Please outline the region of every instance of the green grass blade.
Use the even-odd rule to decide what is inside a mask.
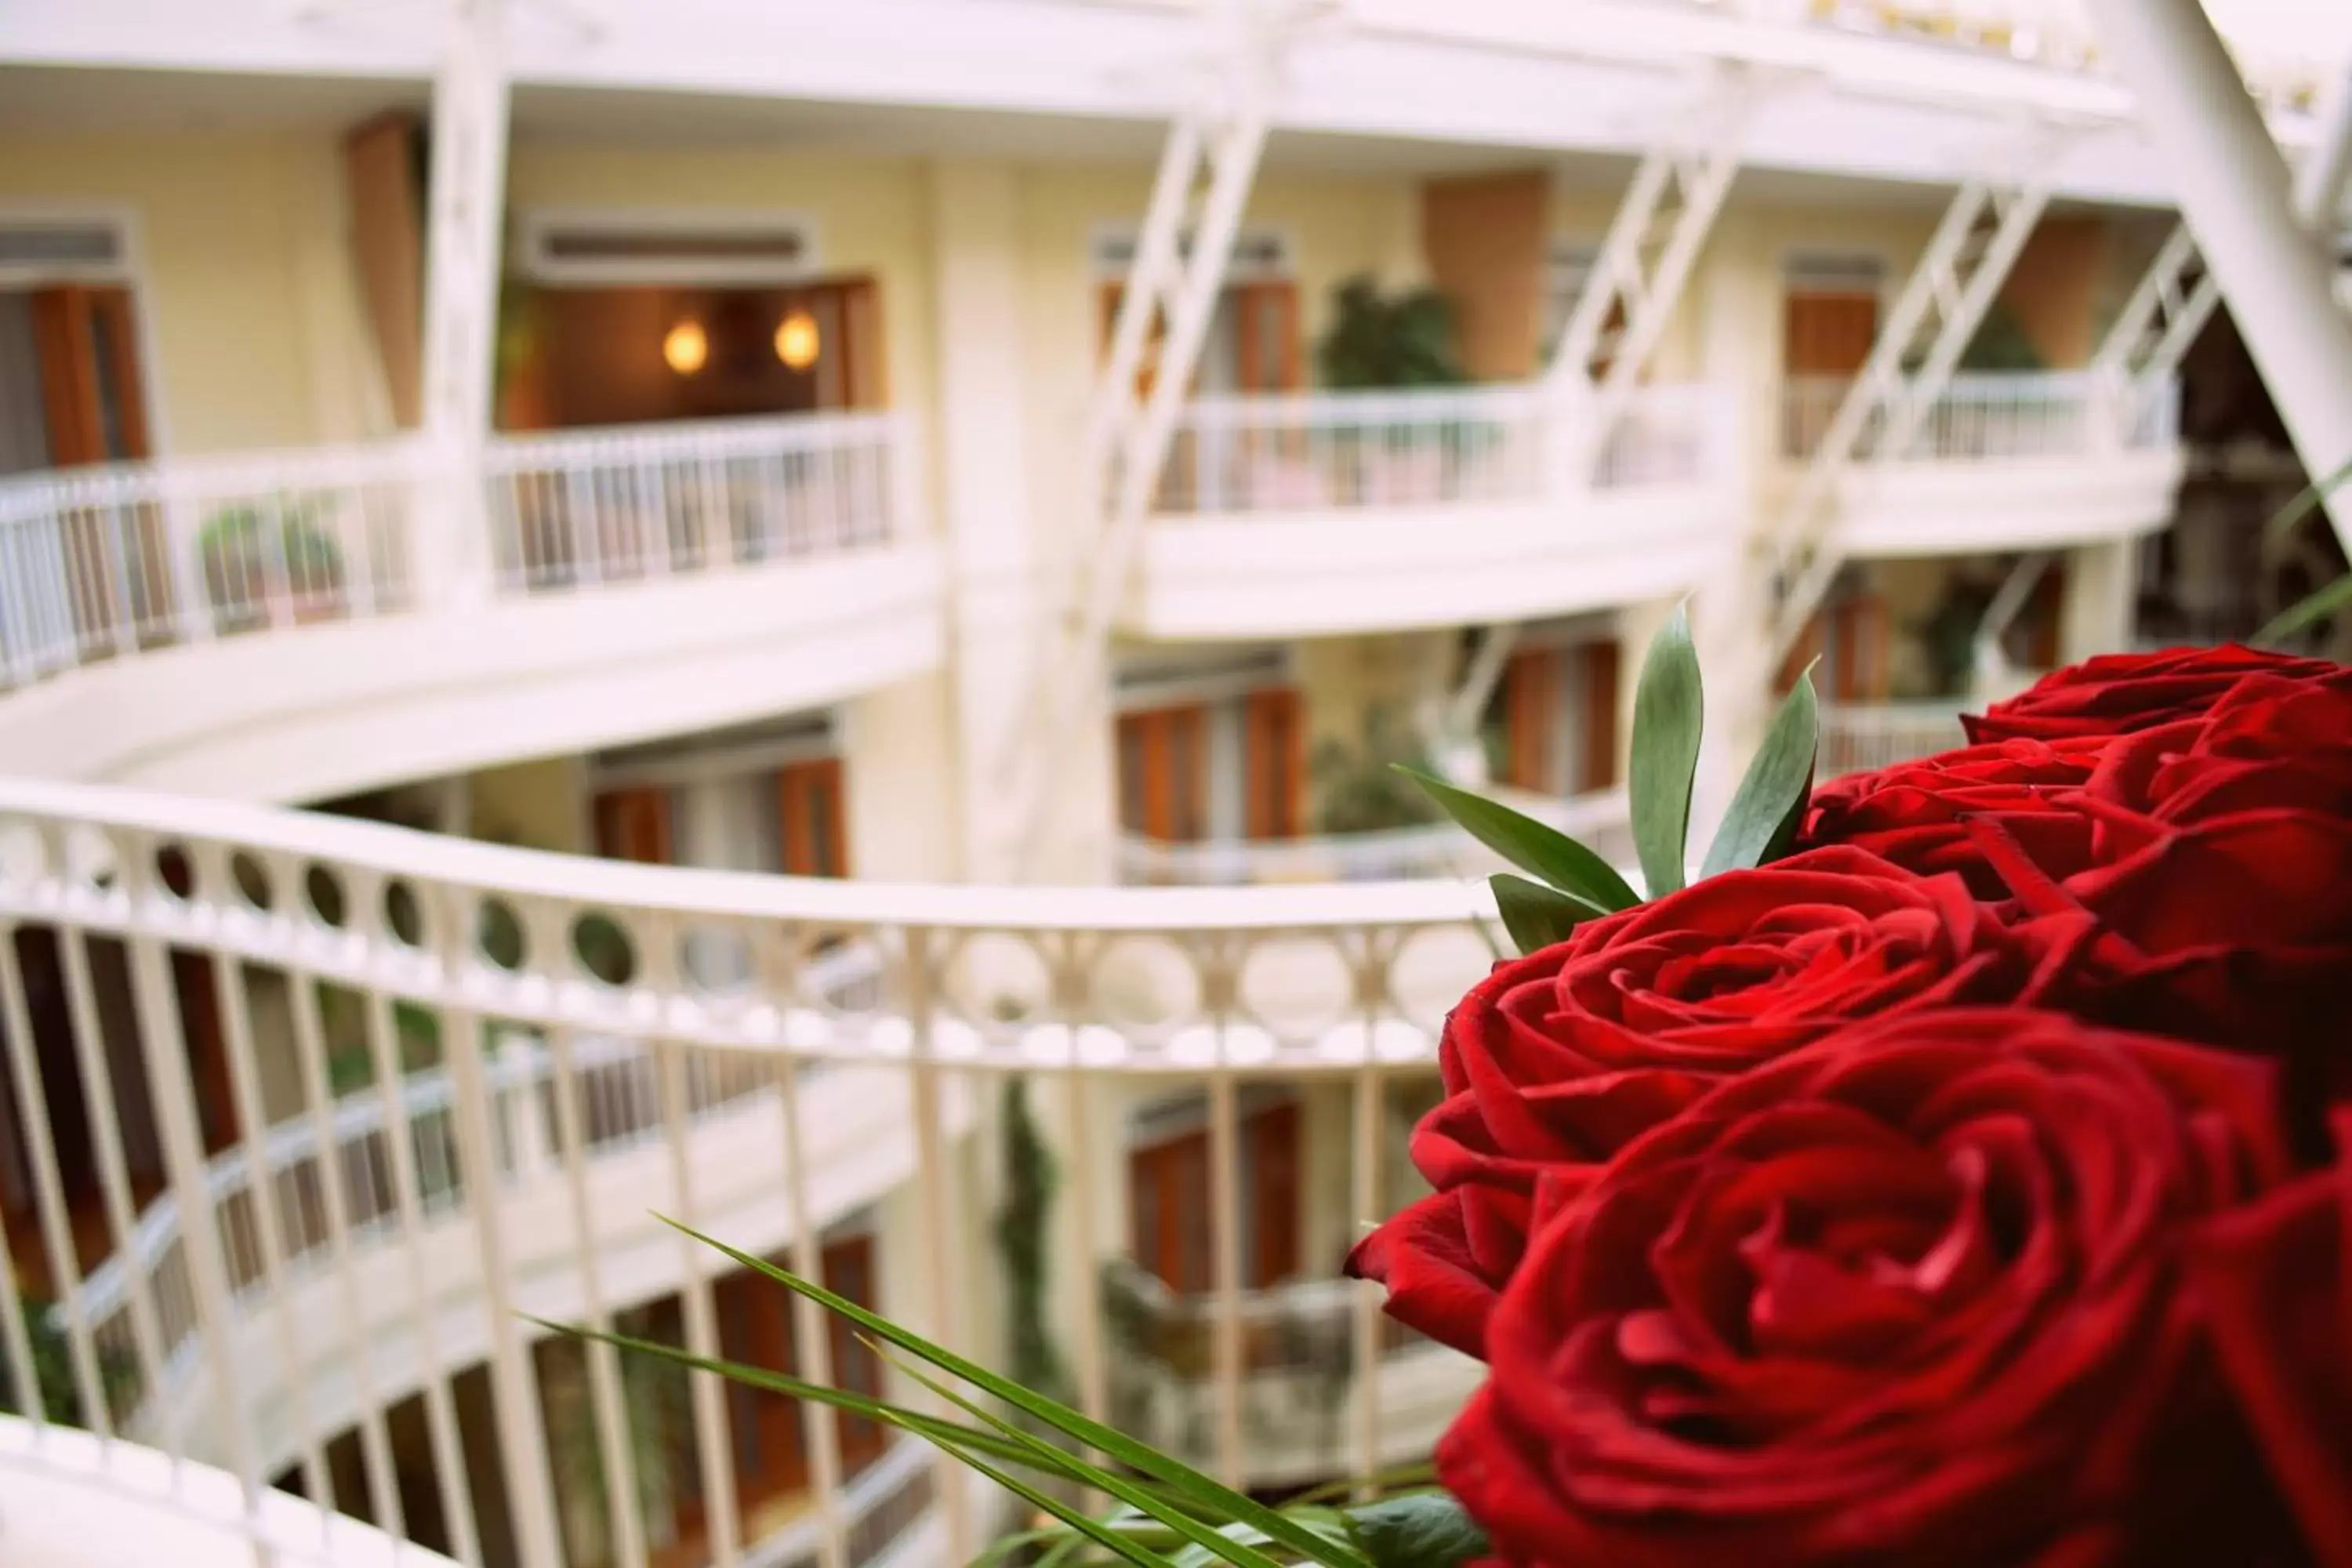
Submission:
[[[1083,1511],[1020,1479],[972,1454],[961,1453],[955,1457],[990,1480],[1038,1509],[1059,1519],[1081,1535],[1110,1552],[1115,1557],[1138,1568],[1171,1568],[1170,1560],[1132,1542],[1086,1515]]]
[[[1629,792],[1633,838],[1650,897],[1658,898],[1683,888],[1689,814],[1703,725],[1703,699],[1700,675],[1685,606],[1679,606],[1651,644],[1638,679],[1629,770]]]
[[[1607,861],[1578,841],[1515,810],[1399,763],[1396,770],[1413,779],[1458,825],[1495,852],[1566,894],[1594,906],[1596,913],[1625,909],[1641,901],[1635,891]]]
[[[2260,630],[2252,640],[2259,646],[2272,646],[2328,618],[2352,604],[2352,572],[2317,589],[2285,610]]]
[[[1522,956],[1567,939],[1580,922],[1603,911],[1550,889],[1507,873],[1497,873],[1490,878],[1500,918]]]
[[[1810,792],[1818,745],[1818,704],[1809,666],[1780,705],[1762,743],[1740,782],[1703,865],[1702,877],[1762,864],[1793,813],[1801,810]]]
[[[874,1334],[1167,1487],[1183,1500],[1220,1518],[1255,1524],[1278,1544],[1325,1568],[1366,1568],[1363,1559],[1350,1552],[1337,1551],[1328,1542],[1291,1523],[1274,1510],[1163,1454],[1053,1400],[1027,1389],[908,1331],[827,1289],[758,1258],[666,1217],[663,1222],[798,1294],[807,1297]]]
[[[1282,1568],[1274,1559],[1245,1545],[1229,1542],[1220,1547],[1220,1532],[1213,1526],[1160,1504],[1120,1477],[1074,1456],[1066,1456],[1071,1477],[1153,1518],[1195,1546],[1219,1553],[1213,1559],[1239,1568]],[[1018,1429],[877,1345],[877,1349],[891,1364],[934,1394],[1010,1436],[1021,1436]]]
[[[2336,489],[2352,480],[2352,462],[2347,462],[2329,475],[2309,485],[2278,510],[2263,526],[2264,538],[2278,539],[2293,530]]]

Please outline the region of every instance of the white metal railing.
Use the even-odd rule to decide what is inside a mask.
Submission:
[[[359,1508],[329,1445],[354,1442],[373,1497],[425,1488],[428,1544],[478,1563],[475,1494],[495,1467],[521,1568],[555,1568],[581,1541],[580,1493],[558,1496],[522,1310],[597,1322],[675,1300],[691,1349],[719,1349],[711,1258],[647,1219],[651,1207],[821,1272],[820,1231],[866,1214],[884,1310],[989,1357],[962,1241],[989,1224],[957,1144],[990,1080],[1007,1072],[1120,1076],[1155,1094],[1271,1075],[1384,1128],[1391,1079],[1431,1070],[1436,1021],[1490,961],[1485,890],[1454,883],[1229,889],[898,887],[651,868],[522,851],[300,814],[76,786],[0,781],[0,1032],[17,1138],[0,1155],[0,1190],[34,1227],[0,1258],[0,1393],[19,1406],[57,1391],[87,1425],[231,1471],[253,1492],[290,1472],[311,1497]],[[1428,1438],[1391,1426],[1369,1373],[1389,1354],[1374,1291],[1328,1279],[1306,1289],[1356,1356],[1332,1462],[1350,1466]],[[969,1493],[941,1477],[863,1509],[855,1482],[808,1516],[822,1561],[850,1564],[929,1507],[955,1561],[981,1542]],[[689,1379],[691,1441],[666,1458],[600,1443],[604,1500],[638,1498],[637,1463],[692,1466],[709,1519],[730,1520],[738,1406],[712,1379]],[[1111,1410],[1115,1350],[1101,1296],[1085,1267],[1059,1269],[1055,1324],[1089,1409]],[[1219,1468],[1242,1478],[1252,1453],[1244,1377],[1220,1372],[1192,1394]],[[1064,1099],[1050,1131],[1065,1150],[1119,1150],[1125,1094]],[[1389,1189],[1384,1140],[1342,1130],[1356,1209]],[[583,1398],[599,1431],[626,1430],[617,1369],[591,1353]],[[1244,1234],[1240,1176],[1197,1194],[1212,1235]],[[1108,1236],[1104,1180],[1067,1184],[1077,1235]],[[352,1012],[373,1074],[368,1094],[333,1092]],[[803,1423],[814,1475],[845,1475],[833,1421]],[[1205,1093],[1213,1147],[1237,1150],[1239,1093]],[[68,1388],[25,1387],[33,1336],[54,1340]],[[434,1439],[420,1449],[390,1409],[420,1394]],[[1246,1328],[1242,1304],[1222,1293],[1211,1317],[1221,1340]],[[439,1059],[404,1074],[400,1040],[430,1035]],[[761,1527],[712,1542],[719,1563],[739,1564]],[[460,1446],[454,1389],[475,1368],[477,1390]],[[824,1338],[800,1342],[802,1371],[828,1376]],[[1341,1237],[1301,1244],[1336,1268]],[[23,1310],[20,1281],[59,1308]],[[634,1558],[616,1522],[611,1561]]]
[[[1820,776],[1823,778],[1889,766],[1964,744],[1964,735],[1958,719],[1965,700],[1954,698],[1881,704],[1824,703],[1820,710]]]
[[[835,552],[907,537],[913,489],[905,468],[911,452],[900,418],[885,413],[793,416],[582,431],[496,439],[485,458],[497,579],[502,590],[535,592]]]
[[[1211,514],[1387,507],[1534,498],[1542,490],[1546,420],[1538,391],[1530,385],[1506,385],[1399,392],[1352,392],[1203,397],[1184,405],[1164,468],[1156,509],[1164,513]]]
[[[0,481],[0,684],[17,685],[91,660],[136,655],[148,649],[320,621],[364,617],[406,607],[412,600],[412,559],[418,531],[419,449],[406,443],[367,447],[105,466]]]
[[[1465,833],[1447,821],[1402,828],[1282,839],[1171,842],[1133,834],[1121,836],[1118,868],[1124,882],[1144,885],[1186,884],[1223,886],[1342,881],[1354,882],[1471,876],[1494,868],[1501,864]],[[1614,864],[1630,864],[1633,858],[1627,802],[1622,791],[1612,790],[1561,799],[1521,792],[1492,792],[1517,810],[1578,837]]]
[[[1405,391],[1202,397],[1185,405],[1164,468],[1155,508],[1168,514],[1220,514],[1371,509],[1541,499],[1560,488],[1580,416],[1533,384]],[[1589,483],[1600,489],[1694,482],[1720,475],[1727,459],[1733,405],[1718,388],[1694,385],[1645,387],[1637,392],[1613,434],[1594,455]]]
[[[1936,402],[1922,413],[1909,444],[1900,453],[1879,450],[1890,414],[1883,410],[1873,416],[1858,439],[1857,452],[1882,459],[1935,461],[2082,457],[2170,447],[2178,443],[2178,384],[2171,381],[2143,407],[2132,411],[2123,387],[2092,372],[1964,373],[1952,377]],[[1828,432],[1853,382],[1844,377],[1797,377],[1781,384],[1780,427],[1781,453],[1789,458],[1810,458]]]

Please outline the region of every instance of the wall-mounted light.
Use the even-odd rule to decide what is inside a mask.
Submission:
[[[692,375],[700,370],[708,360],[709,345],[704,328],[697,321],[689,318],[673,325],[662,342],[662,354],[667,364],[678,375]]]
[[[816,362],[821,351],[820,331],[814,318],[805,310],[795,309],[785,316],[776,330],[773,340],[774,350],[779,361],[793,371],[805,371]]]

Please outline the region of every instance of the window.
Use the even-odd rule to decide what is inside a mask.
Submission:
[[[1142,1121],[1139,1143],[1129,1152],[1131,1240],[1135,1260],[1178,1293],[1197,1294],[1214,1289],[1214,1213],[1205,1097],[1195,1094],[1160,1108]],[[1244,1106],[1235,1128],[1242,1288],[1261,1289],[1297,1277],[1300,1269],[1302,1192],[1301,1107],[1294,1099]]]
[[[799,280],[815,269],[815,247],[812,226],[803,217],[768,213],[667,215],[538,212],[522,216],[519,270],[534,280],[558,284],[697,283],[709,285],[750,285]]]

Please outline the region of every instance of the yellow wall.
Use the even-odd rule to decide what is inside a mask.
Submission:
[[[530,848],[570,853],[592,852],[586,835],[585,761],[576,756],[515,763],[478,772],[470,777],[469,828],[476,838]]]
[[[380,376],[363,332],[345,231],[340,156],[332,136],[0,140],[0,214],[70,212],[131,216],[136,292],[145,336],[142,356],[159,450],[182,454],[261,449],[359,438],[384,427]]]

